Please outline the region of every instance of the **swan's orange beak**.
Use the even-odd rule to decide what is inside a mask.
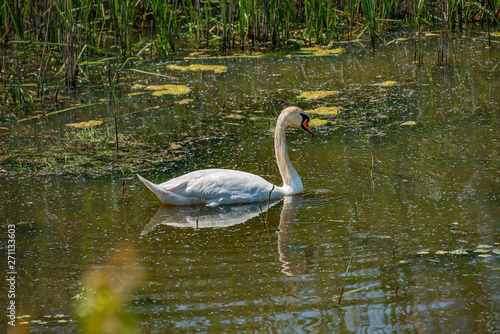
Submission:
[[[314,136],[314,134],[310,128],[308,124],[309,120],[309,119],[305,118],[307,119],[304,119],[301,125],[301,127],[305,130],[312,136]]]

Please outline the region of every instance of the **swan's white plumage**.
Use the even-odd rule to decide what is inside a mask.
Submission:
[[[278,119],[275,132],[275,150],[277,162],[283,181],[283,186],[277,187],[259,176],[249,173],[235,170],[221,169],[209,169],[194,171],[160,184],[155,184],[138,175],[139,179],[151,190],[156,194],[162,203],[173,205],[218,205],[242,203],[246,203],[266,200],[270,197],[277,198],[303,192],[303,187],[300,178],[292,165],[288,156],[288,149],[286,143],[286,127],[288,123],[300,125],[312,135],[312,131],[308,127],[309,117],[298,107],[288,107],[282,111]]]

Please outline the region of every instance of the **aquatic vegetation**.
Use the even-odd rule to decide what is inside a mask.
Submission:
[[[310,91],[302,92],[297,98],[308,100],[312,100],[321,99],[325,97],[337,94],[341,92],[333,90],[335,91]]]
[[[312,55],[319,56],[334,55],[338,55],[342,53],[347,49],[341,47],[340,48],[332,49],[321,49],[316,51],[312,53]]]
[[[226,71],[227,67],[222,65],[208,65],[196,64],[192,64],[188,66],[183,66],[177,65],[171,64],[173,65],[169,65],[166,67],[172,70],[189,71],[212,71],[217,74],[222,73]]]
[[[190,88],[184,85],[183,85],[164,84],[166,85],[151,85],[146,87],[146,89],[151,90],[154,92],[150,95],[156,96],[169,95],[183,95],[188,93],[192,90]]]
[[[100,126],[84,128],[69,128],[61,143],[47,146],[43,151],[22,148],[9,150],[8,152],[0,152],[0,161],[6,173],[53,174],[81,174],[99,176],[119,171],[130,173],[157,168],[168,169],[175,163],[185,158],[186,150],[180,149],[182,144],[162,143],[151,144],[126,132],[119,133],[120,151],[115,151],[115,135],[113,130],[108,127]]]
[[[91,120],[91,121],[76,123],[69,123],[64,126],[75,128],[89,128],[98,125],[102,124],[103,122],[99,120]]]
[[[312,127],[316,127],[325,125],[329,122],[326,120],[315,118],[314,118],[310,120],[309,125]]]
[[[380,83],[373,84],[373,86],[392,86],[398,83],[396,81],[388,80],[389,81],[385,81]]]
[[[418,124],[414,121],[407,121],[400,124],[402,126],[414,126]]]
[[[339,107],[333,106],[329,106],[331,107],[321,107],[313,109],[308,109],[307,112],[312,114],[321,115],[338,115],[341,111],[342,109]]]

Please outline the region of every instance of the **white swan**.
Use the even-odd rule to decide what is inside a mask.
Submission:
[[[255,202],[296,194],[303,192],[303,184],[298,174],[290,162],[286,140],[286,130],[287,124],[299,125],[310,134],[314,135],[308,124],[309,118],[299,107],[288,107],[283,110],[278,118],[275,131],[274,144],[277,163],[283,180],[283,186],[277,187],[259,176],[249,173],[235,170],[221,169],[208,169],[195,171],[159,184],[155,184],[138,175],[139,179],[151,190],[155,193],[162,203],[170,205],[205,205],[209,206]]]

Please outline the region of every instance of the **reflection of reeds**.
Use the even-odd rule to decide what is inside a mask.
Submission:
[[[352,253],[348,264],[346,270],[343,284],[341,290],[339,298],[337,303],[337,307],[338,305],[339,307],[342,300],[343,295],[345,287],[345,286],[352,262],[354,254],[355,253]]]

